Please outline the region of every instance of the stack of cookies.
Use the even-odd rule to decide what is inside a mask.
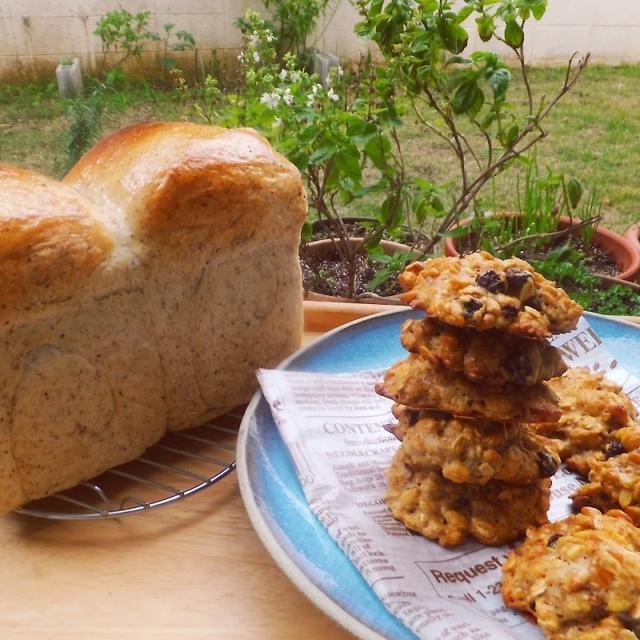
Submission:
[[[472,536],[482,543],[496,545],[512,541],[531,527],[547,523],[551,477],[560,465],[559,457],[546,441],[527,427],[527,423],[555,423],[561,416],[557,398],[543,381],[562,374],[566,367],[559,353],[545,338],[575,328],[582,309],[561,290],[537,273],[525,261],[515,258],[500,260],[483,251],[460,258],[438,258],[410,265],[400,277],[405,301],[429,314],[427,318],[407,321],[402,327],[402,343],[411,355],[388,370],[376,391],[394,400],[394,413],[399,423],[392,430],[402,442],[389,470],[387,500],[393,515],[411,529],[450,547]]]

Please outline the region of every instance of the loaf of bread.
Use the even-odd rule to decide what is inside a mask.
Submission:
[[[26,502],[69,487],[139,455],[168,431],[195,426],[247,400],[255,389],[255,368],[273,366],[300,345],[302,326],[302,291],[297,251],[300,229],[306,214],[306,203],[299,172],[260,136],[249,129],[230,130],[184,123],[149,123],[127,128],[101,141],[81,159],[61,183],[25,170],[0,164],[0,511],[8,511]]]

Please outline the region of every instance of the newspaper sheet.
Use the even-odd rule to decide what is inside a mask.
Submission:
[[[501,568],[511,547],[486,547],[473,542],[449,549],[411,533],[392,518],[383,498],[386,487],[384,472],[400,442],[383,428],[394,420],[390,410],[392,402],[375,394],[373,388],[382,371],[338,375],[262,370],[259,374],[260,383],[282,437],[291,454],[310,508],[358,569],[387,608],[419,637],[431,640],[500,640],[515,639],[540,640],[543,636],[537,627],[504,606],[500,593]],[[638,406],[640,399],[640,381],[622,369],[586,321],[582,318],[576,331],[556,337],[552,343],[561,350],[569,366],[586,366],[618,382]],[[556,520],[570,514],[569,496],[581,483],[574,474],[563,468],[553,478],[550,520]]]

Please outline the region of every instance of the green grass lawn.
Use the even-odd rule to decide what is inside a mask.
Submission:
[[[593,66],[588,68],[576,87],[557,107],[545,123],[550,135],[539,145],[538,158],[540,164],[579,179],[588,187],[595,187],[603,199],[604,225],[621,232],[640,219],[640,183],[636,166],[640,153],[640,65],[615,67]],[[63,173],[68,126],[65,101],[58,96],[54,85],[0,88],[0,161],[30,168],[58,177]],[[109,93],[102,119],[102,133],[106,134],[126,125],[150,119],[192,119],[192,112],[176,94],[142,86],[136,86]],[[400,134],[404,143],[406,162],[410,173],[444,181],[457,179],[457,165],[445,143],[426,132],[408,116]],[[532,69],[532,81],[538,95],[552,95],[562,81],[564,69]],[[497,203],[500,208],[512,209],[515,202],[515,172],[507,172],[496,180]],[[353,210],[356,214],[366,212],[366,202],[362,202]]]

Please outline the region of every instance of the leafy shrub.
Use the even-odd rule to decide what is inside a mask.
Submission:
[[[171,23],[163,24],[163,35],[149,29],[150,11],[143,11],[133,14],[125,9],[111,10],[98,21],[94,34],[100,38],[102,46],[102,71],[107,71],[107,59],[110,53],[122,52],[122,56],[109,68],[116,68],[132,57],[140,61],[146,44],[150,42],[161,43],[163,55],[160,62],[165,75],[178,63],[169,55],[169,51],[183,51],[196,48],[195,40],[192,34],[184,30],[179,30],[174,33],[175,25]]]
[[[264,7],[271,13],[271,19],[265,21],[265,25],[275,38],[275,49],[278,59],[282,60],[286,54],[293,54],[304,60],[308,38],[315,28],[318,19],[326,9],[330,0],[263,0]],[[236,21],[236,24],[244,33],[251,29],[251,22],[246,15]]]
[[[524,56],[525,24],[531,17],[539,21],[546,9],[546,0],[466,0],[462,3],[451,0],[424,0],[417,2],[402,0],[357,0],[362,19],[357,32],[378,44],[392,72],[406,92],[414,116],[423,126],[446,142],[458,163],[457,187],[449,190],[451,202],[439,227],[421,249],[429,252],[470,207],[494,177],[511,166],[548,133],[542,125],[559,100],[572,89],[588,61],[588,55],[575,63],[575,55],[570,58],[564,80],[555,95],[536,97]],[[464,54],[469,38],[468,25],[471,17],[481,41],[498,40],[510,48],[516,57],[526,94],[524,110],[517,109],[510,98],[511,72],[496,53],[481,51]]]

